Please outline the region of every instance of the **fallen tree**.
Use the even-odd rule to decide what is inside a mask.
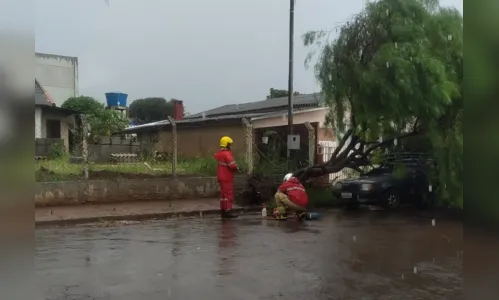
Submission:
[[[304,44],[312,49],[306,61],[307,66],[317,49],[320,53],[315,68],[315,73],[329,109],[326,121],[331,125],[335,132],[341,132],[338,146],[327,162],[292,172],[302,180],[338,172],[347,167],[361,172],[361,166],[372,164],[373,156],[397,141],[402,141],[416,135],[435,158],[439,168],[437,175],[444,189],[440,193],[449,201],[462,206],[463,136],[462,128],[464,111],[462,97],[463,59],[463,16],[455,9],[440,6],[438,0],[380,0],[367,3],[365,9],[343,25],[332,30],[307,32],[304,36]],[[338,36],[332,41],[328,38],[336,32]]]
[[[360,173],[363,173],[362,166],[373,165],[372,155],[377,151],[383,150],[389,147],[395,143],[409,137],[418,135],[423,131],[418,127],[411,131],[383,141],[378,141],[366,142],[357,135],[354,135],[354,130],[350,129],[347,131],[340,141],[338,146],[331,155],[328,161],[314,166],[300,169],[293,172],[294,176],[299,178],[303,183],[312,177],[322,176],[326,174],[337,173],[346,168],[352,169]]]

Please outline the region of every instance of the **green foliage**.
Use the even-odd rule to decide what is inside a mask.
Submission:
[[[288,96],[288,90],[283,90],[271,88],[266,98],[269,99],[279,98]],[[299,95],[300,93],[294,90],[293,95]]]
[[[281,157],[281,145],[278,143],[274,143],[276,139],[272,139],[270,144],[269,142],[266,149],[264,149],[264,153],[259,149],[253,160],[255,164],[253,172],[256,175],[264,176],[272,174],[284,174],[288,172],[288,165],[287,160]]]
[[[80,97],[73,97],[66,100],[61,107],[76,110],[86,115],[87,121],[90,126],[90,135],[89,140],[100,136],[110,136],[112,133],[120,131],[124,129],[129,125],[129,121],[123,114],[118,111],[107,109],[104,104],[91,97],[82,96]],[[75,129],[74,131],[77,136],[81,136],[81,128]]]
[[[184,170],[189,174],[193,174],[211,176],[215,176],[217,172],[217,167],[218,165],[216,160],[210,156],[205,157],[201,157],[194,159],[179,159],[178,164],[181,165]]]
[[[304,45],[318,47],[321,52],[315,68],[316,74],[329,107],[328,121],[340,132],[345,132],[346,128],[355,128],[356,134],[365,140],[373,140],[380,136],[388,136],[410,130],[417,125],[423,128],[422,138],[437,160],[442,196],[452,202],[462,203],[463,141],[462,121],[463,111],[462,89],[463,67],[463,18],[456,9],[441,7],[437,0],[382,0],[367,3],[364,10],[340,28],[338,37],[334,41],[324,40],[330,32],[308,32],[304,37]]]
[[[137,99],[130,104],[130,115],[136,124],[141,124],[159,121],[166,120],[168,116],[173,116],[173,104],[171,101],[167,101],[165,98],[155,97],[151,97],[149,98]]]
[[[129,164],[131,163],[118,164],[102,163],[90,163],[89,167],[90,179],[101,179],[103,174],[107,178],[139,178],[166,177],[171,175],[172,168],[171,161],[158,161],[149,155],[142,158],[143,162],[147,162],[151,169],[143,163]],[[82,167],[81,164],[70,163],[67,154],[60,157],[43,161],[35,162],[35,177],[37,182],[65,181],[76,180],[83,179]],[[199,176],[216,176],[217,164],[213,157],[202,157],[191,159],[179,159],[177,166],[177,172],[182,175]],[[237,162],[244,171],[245,166],[242,159],[238,159]]]
[[[179,159],[178,164],[186,174],[192,174],[206,176],[215,176],[217,173],[218,164],[216,160],[215,160],[213,156],[205,156],[201,157],[197,157],[193,159]],[[235,158],[236,162],[239,168],[243,172],[247,172],[247,167],[244,156],[240,156]]]
[[[408,171],[406,166],[402,164],[397,164],[394,166],[394,170],[393,174],[395,178],[397,178],[401,179],[405,177],[406,176]]]
[[[331,188],[325,188],[311,187],[307,188],[307,192],[309,199],[309,209],[317,208],[321,208],[337,206],[339,202],[333,195]]]
[[[271,160],[261,159],[255,166],[253,174],[263,176],[273,174],[284,174],[288,172],[287,160],[283,159],[277,159]]]
[[[115,110],[107,109],[102,109],[92,114],[88,115],[88,121],[91,126],[91,136],[110,136],[113,132],[118,132],[126,128],[129,124],[128,119],[120,112]]]
[[[58,159],[62,157],[66,154],[65,152],[64,145],[63,145],[60,143],[53,143],[50,148],[49,157],[52,159]]]
[[[255,164],[254,174],[262,176],[273,174],[284,174],[288,172],[288,164],[287,159],[283,157],[283,153],[285,153],[287,148],[286,141],[286,137],[272,129],[268,129],[262,133],[262,137],[267,137],[268,141],[267,144],[259,144],[253,160]]]
[[[67,99],[61,106],[63,108],[74,110],[79,112],[83,114],[90,115],[102,110],[104,107],[104,105],[95,99],[91,97],[85,96],[81,96],[79,97],[72,97]]]

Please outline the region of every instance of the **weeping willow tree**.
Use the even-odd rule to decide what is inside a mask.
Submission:
[[[302,179],[340,171],[345,168],[358,169],[372,160],[375,153],[409,137],[415,137],[424,144],[435,159],[438,167],[437,176],[440,188],[441,198],[461,206],[463,199],[462,177],[463,173],[463,108],[462,89],[463,67],[463,17],[457,9],[441,7],[438,0],[382,0],[367,3],[364,10],[343,25],[333,30],[308,32],[303,36],[304,44],[312,49],[305,63],[318,54],[314,70],[329,109],[327,121],[341,135],[338,147],[329,160],[323,164],[293,172]],[[337,39],[330,39],[337,31]]]

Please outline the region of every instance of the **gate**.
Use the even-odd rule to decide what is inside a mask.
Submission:
[[[330,159],[331,155],[333,154],[337,147],[337,141],[319,141],[318,153],[322,163]],[[331,182],[337,180],[346,179],[356,177],[360,175],[354,170],[348,168],[344,168],[344,169],[337,173],[329,174],[329,181]]]

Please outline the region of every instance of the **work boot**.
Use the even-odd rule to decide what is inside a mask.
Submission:
[[[231,211],[226,211],[222,210],[221,213],[221,218],[224,219],[231,219],[236,218],[239,216],[235,214]]]
[[[280,212],[276,209],[274,209],[273,213],[273,217],[278,220],[287,220],[287,215],[284,213],[285,214],[279,213]]]
[[[287,216],[284,214],[275,214],[274,217],[278,220],[287,220]]]

